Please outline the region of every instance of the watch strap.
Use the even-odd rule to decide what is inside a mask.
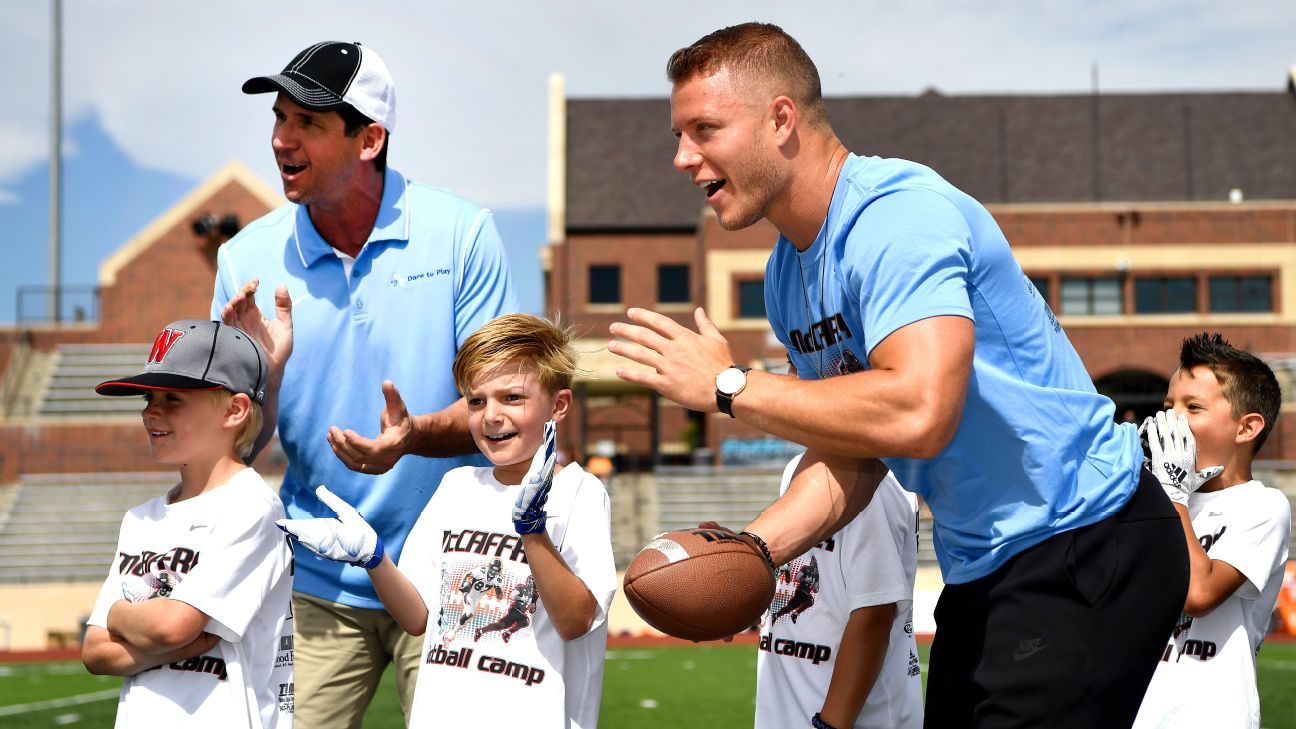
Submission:
[[[717,409],[731,418],[735,417],[732,408],[733,399],[739,392],[731,394],[722,392],[718,387],[716,390],[716,399]],[[751,370],[750,367],[733,364],[725,369],[736,369],[745,373]]]

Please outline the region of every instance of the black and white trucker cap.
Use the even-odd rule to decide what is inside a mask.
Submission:
[[[109,396],[125,396],[138,395],[145,390],[214,390],[222,388],[247,395],[257,403],[263,403],[268,379],[268,363],[263,349],[240,329],[216,321],[182,320],[171,323],[158,334],[146,361],[144,371],[136,376],[100,383],[95,389],[98,394]]]
[[[355,43],[331,41],[315,44],[299,52],[280,74],[251,78],[243,84],[242,91],[247,94],[282,92],[302,107],[317,111],[330,111],[349,105],[368,118],[380,124],[389,132],[394,132],[396,105],[394,85],[386,65],[375,51]]]

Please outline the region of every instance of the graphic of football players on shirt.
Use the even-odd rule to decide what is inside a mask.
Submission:
[[[512,593],[512,601],[505,615],[499,620],[476,630],[474,636],[474,641],[480,640],[483,635],[502,630],[502,638],[505,643],[509,642],[511,635],[522,630],[530,625],[529,614],[534,614],[538,606],[538,598],[535,587],[534,577],[528,574],[526,582],[516,585]]]
[[[182,579],[181,575],[173,570],[163,569],[148,572],[139,577],[129,573],[123,580],[122,585],[123,597],[134,604],[158,597],[164,598],[169,597],[173,590],[178,586]]]
[[[819,570],[817,560],[813,555],[809,562],[801,566],[797,572],[794,594],[790,600],[771,617],[770,624],[775,624],[780,618],[790,614],[792,623],[796,623],[798,615],[813,605],[815,601],[814,595],[818,591],[819,581]],[[790,571],[786,567],[779,573],[779,579],[784,582],[792,581]]]
[[[497,598],[503,598],[503,573],[501,559],[495,558],[487,568],[476,568],[466,573],[459,585],[459,591],[464,594],[462,612],[457,623],[444,633],[441,640],[447,644],[454,639],[459,629],[473,617],[479,600],[488,592],[495,591]]]

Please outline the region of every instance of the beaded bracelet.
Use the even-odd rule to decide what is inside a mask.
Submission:
[[[747,536],[751,538],[759,549],[767,563],[772,571],[777,571],[777,567],[772,558],[771,553],[765,541],[760,536],[748,531],[742,531],[739,535]]]
[[[834,729],[836,728],[821,719],[820,713],[816,712],[813,716],[811,725],[813,729]]]

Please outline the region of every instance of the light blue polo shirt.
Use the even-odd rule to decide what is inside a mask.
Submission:
[[[294,344],[279,397],[279,437],[289,463],[280,495],[290,518],[333,515],[313,494],[321,483],[357,508],[381,536],[395,561],[410,529],[447,470],[466,464],[487,465],[481,455],[441,459],[406,456],[387,474],[372,476],[351,472],[334,455],[325,437],[331,424],[375,438],[384,404],[381,382],[392,379],[412,415],[438,411],[459,398],[451,372],[453,358],[464,339],[493,317],[518,310],[504,250],[490,213],[446,191],[412,183],[388,167],[378,217],[348,276],[341,260],[313,226],[307,208],[289,203],[253,222],[219,249],[211,316],[218,319],[221,308],[244,283],[259,276],[261,285],[257,301],[266,316],[273,317],[273,290],[285,283],[293,300]],[[382,607],[363,569],[322,559],[304,549],[296,548],[295,590],[364,609]]]
[[[957,432],[945,449],[932,459],[882,458],[904,487],[923,496],[934,516],[936,553],[946,583],[964,583],[990,574],[1014,555],[1058,533],[1093,523],[1117,512],[1133,493],[1142,459],[1135,428],[1114,423],[1114,403],[1097,393],[1083,364],[1050,309],[1015,260],[1001,231],[986,209],[926,167],[908,161],[851,155],[840,172],[823,230],[803,254],[781,236],[769,260],[765,281],[768,318],[802,378],[822,378],[866,369],[871,350],[897,329],[929,317],[948,315],[970,318],[975,324],[975,352],[966,401]],[[843,404],[841,417],[851,417],[849,404]]]

